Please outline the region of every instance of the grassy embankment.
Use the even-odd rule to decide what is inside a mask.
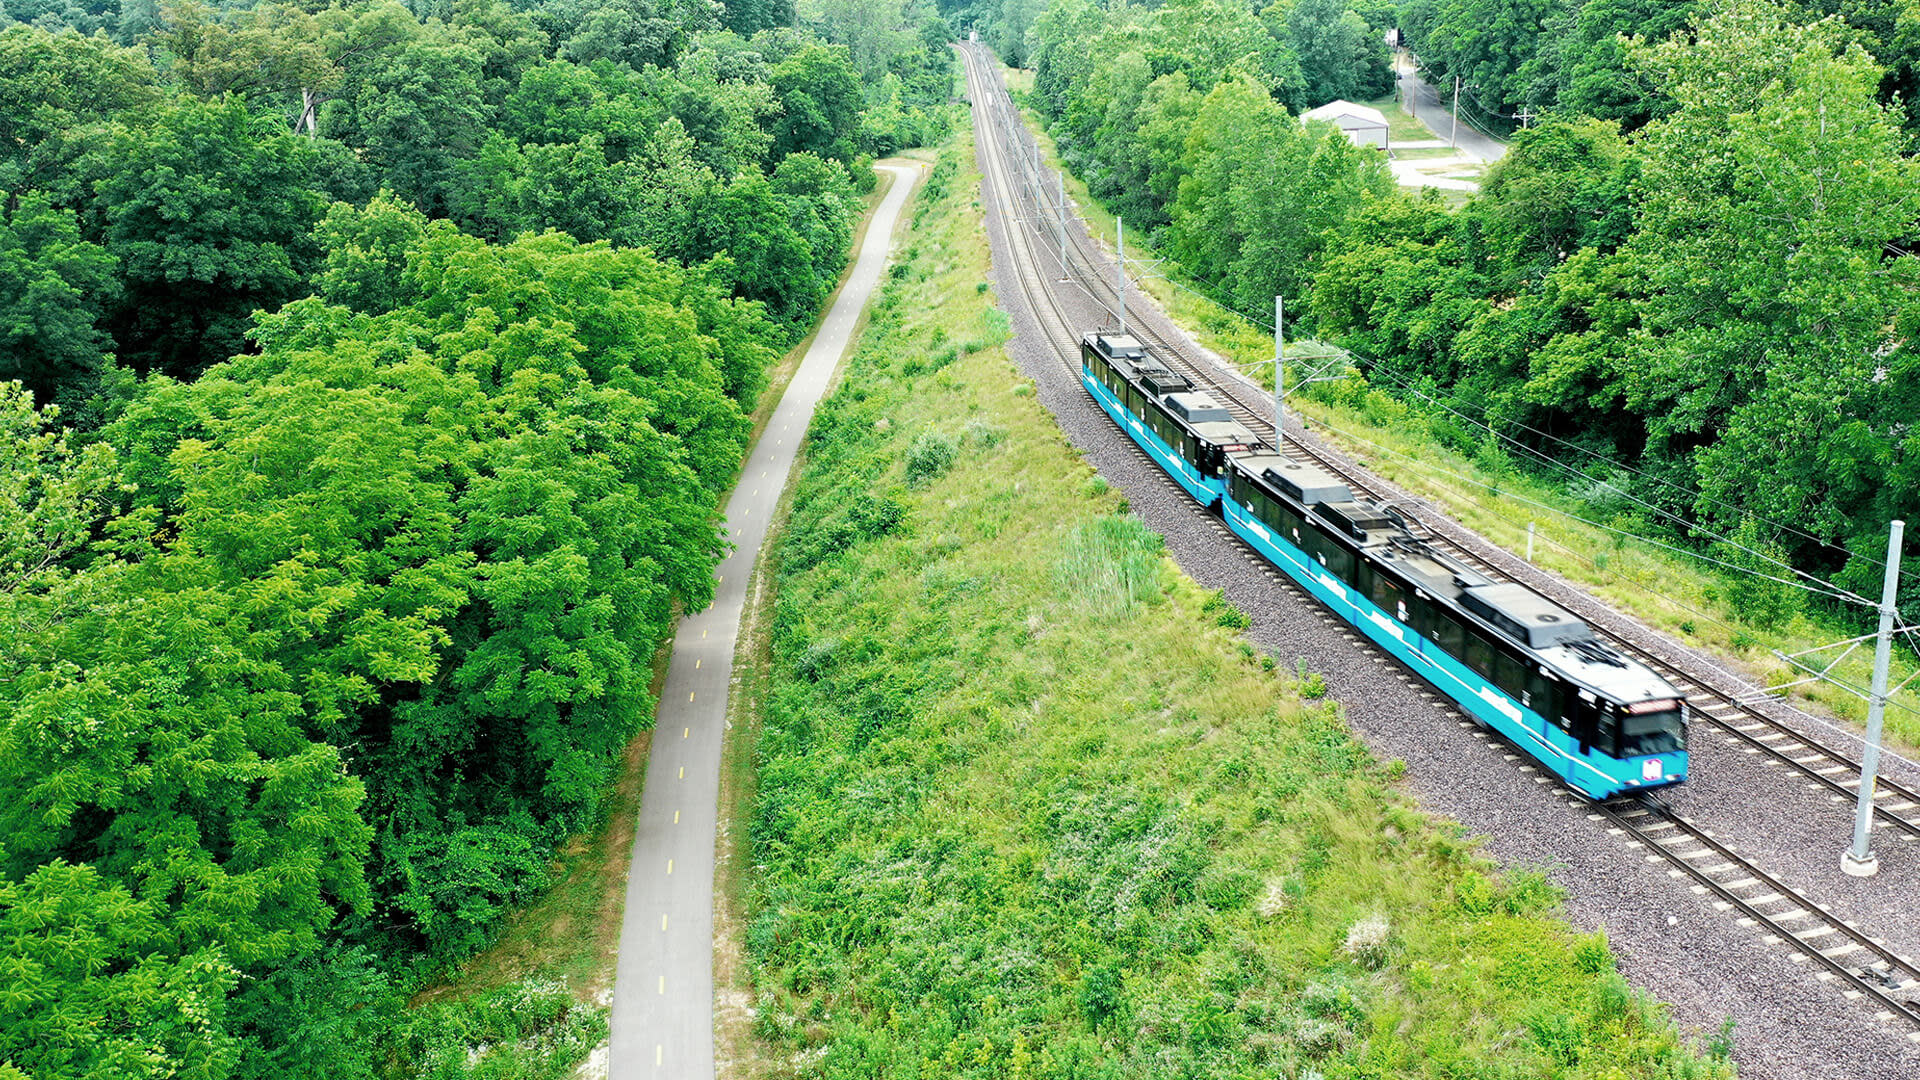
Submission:
[[[992,1077],[1474,1076],[1725,1076],[1726,1065],[1693,1060],[1662,1015],[1617,976],[1603,938],[1571,931],[1540,876],[1495,874],[1453,828],[1428,820],[1392,787],[1397,768],[1371,762],[1316,678],[1276,671],[1236,634],[1245,618],[1188,579],[1070,447],[1000,348],[1009,326],[986,291],[986,243],[967,132],[944,149],[915,210],[915,230],[838,390],[818,413],[773,560],[751,711],[732,736],[755,764],[736,920],[751,978],[753,1015],[722,1031],[729,1076]]]
[[[594,832],[575,836],[562,846],[550,868],[550,886],[539,898],[505,922],[495,943],[459,966],[448,978],[415,996],[415,1006],[472,1008],[475,1002],[515,999],[528,986],[560,990],[584,1007],[580,1029],[594,1037],[573,1043],[571,1060],[540,1063],[540,1069],[566,1071],[605,1033],[605,1004],[609,1000],[616,963],[628,861],[641,799],[651,730],[638,734],[626,748],[623,767],[607,799],[604,821]],[[752,418],[755,438],[764,427],[812,341],[812,334],[795,345],[769,372],[768,386],[758,401]],[[884,173],[866,201],[867,214],[856,227],[850,250],[858,251],[874,208],[893,182],[891,173]],[[488,1075],[519,1078],[554,1074],[500,1061]],[[670,643],[663,643],[653,659],[653,693],[657,699],[670,653]]]
[[[1535,562],[1648,625],[1716,657],[1755,686],[1774,686],[1803,676],[1772,656],[1772,650],[1792,655],[1864,632],[1824,611],[1798,606],[1796,596],[1611,530],[1645,534],[1650,530],[1631,504],[1599,484],[1569,484],[1526,470],[1487,436],[1434,410],[1421,411],[1354,381],[1317,386],[1289,399],[1289,407],[1313,423],[1317,434],[1364,461],[1370,469],[1445,508],[1450,516],[1511,553],[1525,554],[1528,523],[1536,524]],[[1271,334],[1197,292],[1176,263],[1161,259],[1156,276],[1135,275],[1135,283],[1201,343],[1271,385]],[[1860,727],[1865,721],[1865,702],[1824,682],[1790,690],[1796,703]],[[1885,718],[1888,745],[1908,753],[1920,751],[1920,692],[1898,693]],[[1069,172],[1066,189],[1094,235],[1112,238],[1115,217]],[[1861,649],[1836,671],[1856,686],[1868,685],[1871,654]],[[1894,651],[1892,684],[1897,686],[1920,667],[1912,651]],[[1052,141],[1030,109],[1023,112],[1051,167],[1059,168]],[[1288,355],[1326,353],[1319,343],[1289,340]],[[1011,72],[1008,81],[1017,88],[1031,83],[1030,73]],[[1758,620],[1747,612],[1772,608],[1777,616]],[[1302,361],[1315,369],[1325,361]],[[1823,666],[1837,651],[1819,658]]]

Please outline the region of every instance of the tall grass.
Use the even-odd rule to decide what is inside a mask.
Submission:
[[[1136,605],[1160,600],[1164,542],[1131,515],[1109,515],[1073,525],[1054,564],[1054,578],[1064,600],[1082,615],[1110,620],[1133,611]]]

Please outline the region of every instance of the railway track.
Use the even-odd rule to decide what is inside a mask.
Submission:
[[[1693,877],[1695,893],[1715,896],[1714,907],[1724,912],[1739,911],[1738,924],[1762,932],[1766,944],[1787,949],[1790,960],[1819,968],[1814,976],[1824,982],[1844,981],[1847,998],[1871,1002],[1882,1022],[1900,1019],[1920,1027],[1920,966],[1886,948],[1883,943],[1750,864],[1708,830],[1663,807],[1642,802],[1597,804],[1589,819],[1609,824],[1609,832],[1627,839],[1630,846],[1646,849],[1647,861],[1671,863],[1673,874]]]
[[[1848,999],[1868,1002],[1881,1022],[1902,1022],[1920,1029],[1920,966],[1737,854],[1729,843],[1658,803],[1594,803],[1568,790],[1567,797],[1588,809],[1588,817],[1676,877],[1691,879],[1693,891],[1779,947],[1795,962],[1810,965],[1821,982],[1837,982]],[[1059,361],[1078,379],[1078,334],[1055,289],[1081,291],[1113,315],[1121,309],[1119,288],[1102,265],[1107,258],[1081,229],[1053,219],[1067,208],[1047,200],[1038,155],[984,47],[966,46],[969,91],[986,121],[981,146],[1022,291]],[[1838,797],[1855,797],[1858,761],[1763,712],[1660,654],[1596,624],[1594,632],[1668,678],[1687,698],[1693,715],[1712,725],[1729,744],[1800,774],[1808,784]],[[1126,321],[1126,330],[1151,346],[1172,366],[1211,392],[1237,421],[1276,445],[1270,398],[1156,329],[1149,317]],[[1875,789],[1875,824],[1908,842],[1920,837],[1920,792],[1882,777]],[[1284,437],[1286,451],[1310,458],[1371,499],[1407,506],[1408,497],[1384,490],[1375,478],[1290,430]],[[1486,555],[1429,527],[1430,539],[1497,580],[1516,580]],[[1049,267],[1072,279],[1060,284],[1047,280]],[[1427,516],[1440,513],[1421,500],[1412,499]],[[1918,1029],[1906,1037],[1920,1042]]]

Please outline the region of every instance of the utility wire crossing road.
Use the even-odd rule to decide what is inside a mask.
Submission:
[[[919,169],[885,166],[895,179],[872,219],[852,271],[749,458],[727,505],[728,538],[736,548],[717,568],[718,581],[712,606],[680,621],[659,708],[631,862],[611,1015],[610,1076],[613,1080],[662,1077],[695,1080],[714,1077],[712,911],[719,769],[735,645],[751,573],[801,440],[882,271],[895,225]]]

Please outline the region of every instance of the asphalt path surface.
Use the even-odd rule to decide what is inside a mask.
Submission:
[[[1466,121],[1472,114],[1470,107],[1462,109],[1463,115],[1456,131],[1451,110],[1452,87],[1448,85],[1444,100],[1440,91],[1422,79],[1417,69],[1409,64],[1396,67],[1402,93],[1410,99],[1417,118],[1441,140],[1454,139],[1454,145],[1466,155],[1488,163],[1499,160],[1507,151],[1507,144],[1485,134]]]
[[[885,165],[895,178],[869,225],[854,267],[751,454],[726,507],[727,532],[736,549],[715,569],[718,580],[713,605],[680,621],[661,698],[630,866],[611,1016],[609,1073],[612,1080],[664,1077],[699,1080],[715,1076],[712,912],[719,770],[735,647],[749,579],[801,440],[883,270],[895,226],[919,169]]]

